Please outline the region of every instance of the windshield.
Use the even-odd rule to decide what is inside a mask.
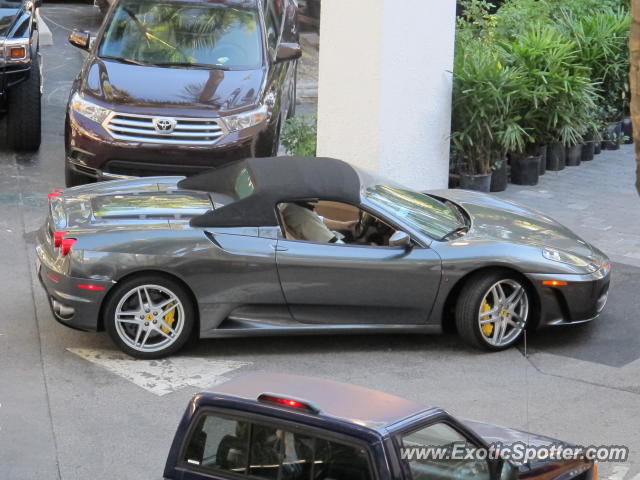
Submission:
[[[132,63],[185,66],[192,65],[202,67],[237,69],[256,69],[262,64],[262,47],[258,23],[258,14],[256,10],[219,4],[151,1],[123,1],[116,9],[106,30],[100,46],[98,55],[105,58],[112,58]]]
[[[436,240],[441,240],[456,230],[465,226],[459,219],[455,211],[445,204],[430,196],[398,187],[378,184],[367,189],[365,194],[368,199],[392,215],[400,218],[420,232]]]

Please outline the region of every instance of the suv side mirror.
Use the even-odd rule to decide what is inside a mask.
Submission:
[[[281,43],[277,50],[276,59],[276,63],[293,60],[299,59],[302,55],[302,49],[298,43]]]
[[[73,30],[69,36],[69,40],[70,44],[81,49],[85,50],[89,50],[91,42],[91,36],[89,32],[85,31]]]
[[[398,247],[411,248],[411,241],[410,237],[407,233],[397,230],[389,239],[389,246],[394,247]]]

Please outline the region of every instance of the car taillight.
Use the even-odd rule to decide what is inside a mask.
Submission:
[[[50,200],[62,194],[64,192],[60,189],[56,189],[54,190],[48,194],[48,199]]]
[[[55,231],[54,233],[53,231],[54,248],[59,248],[61,247],[64,236],[68,233],[64,231]]]
[[[61,256],[67,256],[70,251],[72,247],[77,241],[77,239],[73,238],[63,238],[61,242],[60,251]]]

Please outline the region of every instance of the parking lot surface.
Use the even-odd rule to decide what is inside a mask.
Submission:
[[[601,477],[640,480],[640,420],[636,412],[640,401],[640,327],[638,321],[640,270],[623,243],[639,241],[630,216],[638,211],[628,204],[639,199],[624,195],[614,196],[593,184],[604,171],[621,176],[630,171],[631,149],[604,153],[591,165],[575,171],[582,178],[572,186],[576,205],[574,210],[556,194],[573,172],[546,178],[540,187],[554,198],[545,203],[533,188],[510,188],[503,196],[535,206],[563,222],[598,245],[616,261],[609,304],[599,321],[583,327],[544,331],[528,336],[526,347],[490,354],[471,351],[454,336],[368,336],[224,339],[204,341],[173,358],[159,361],[134,361],[117,351],[104,333],[81,333],[55,323],[34,272],[34,236],[45,216],[46,193],[63,185],[63,122],[69,87],[82,62],[82,53],[66,43],[69,28],[96,30],[99,20],[96,9],[84,4],[46,4],[42,11],[53,33],[53,46],[43,47],[45,77],[43,143],[39,154],[23,155],[0,151],[0,306],[0,462],[3,480],[160,478],[175,428],[191,395],[243,372],[265,370],[332,378],[386,391],[448,409],[458,417],[472,418],[541,433],[585,445],[622,444],[631,447],[631,462],[601,465]],[[599,215],[605,215],[610,229],[598,230],[589,226],[589,202],[605,205]]]

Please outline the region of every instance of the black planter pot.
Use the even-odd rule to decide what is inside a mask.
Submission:
[[[546,171],[547,160],[548,152],[548,146],[546,145],[538,146],[537,153],[540,157],[540,162],[539,175],[544,175]]]
[[[577,144],[566,148],[566,166],[579,166],[581,162],[582,150],[582,144]]]
[[[594,153],[595,155],[599,155],[601,153],[602,147],[602,143],[600,142],[594,142]]]
[[[582,148],[581,157],[581,161],[589,161],[593,160],[595,152],[595,148],[594,135],[590,134],[583,137],[584,142]]]
[[[582,145],[581,157],[581,161],[590,161],[594,159],[595,151],[595,142],[591,141],[588,141]]]
[[[502,160],[499,167],[492,171],[490,186],[490,192],[500,192],[506,190],[508,182],[507,165],[507,160]]]
[[[540,156],[512,155],[511,158],[511,182],[520,185],[528,185],[530,186],[537,185],[539,180],[539,172],[540,168],[539,164],[540,160]]]
[[[460,175],[460,188],[469,190],[473,190],[483,192],[490,192],[490,187],[492,174],[473,175],[462,173]]]
[[[551,144],[548,148],[547,161],[546,169],[552,171],[558,171],[564,169],[566,164],[566,149],[561,143]]]
[[[632,121],[630,117],[625,117],[622,122],[622,134],[626,137],[625,144],[629,144],[633,143],[633,128]]]

